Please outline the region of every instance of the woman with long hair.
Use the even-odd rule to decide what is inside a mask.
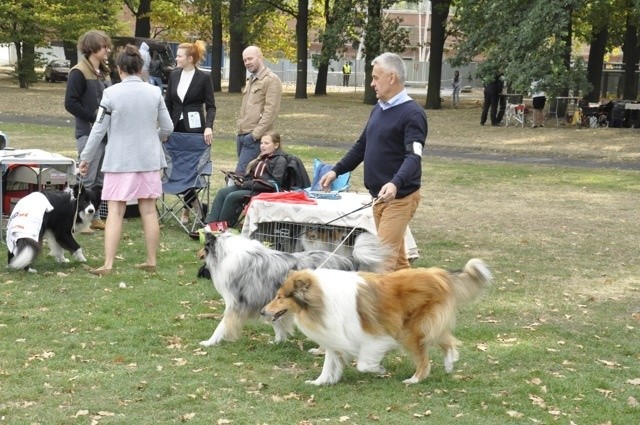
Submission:
[[[213,139],[213,127],[216,110],[213,85],[210,75],[199,69],[198,65],[201,61],[205,53],[205,43],[199,40],[194,43],[181,43],[178,47],[176,57],[176,69],[170,74],[165,95],[166,105],[173,122],[175,132],[202,134],[203,143],[210,145]],[[194,190],[191,189],[183,193],[185,203],[199,214],[203,211]],[[189,221],[190,214],[187,208],[182,211],[181,222],[186,225]]]

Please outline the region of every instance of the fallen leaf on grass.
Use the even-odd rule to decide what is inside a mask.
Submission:
[[[232,422],[231,420],[225,419],[218,419],[217,424],[220,425],[231,424]]]
[[[346,422],[350,420],[349,416],[342,416],[339,418],[339,422]]]
[[[600,393],[606,398],[611,398],[613,394],[613,391],[611,390],[609,390],[597,388],[596,390]]]
[[[637,379],[630,379],[626,381],[627,384],[636,385],[640,385],[640,378],[635,378]]]
[[[188,363],[186,359],[180,358],[173,358],[172,360],[174,361],[174,365],[179,366],[183,366],[187,364]]]
[[[529,394],[529,398],[532,402],[532,404],[538,406],[542,408],[546,408],[546,404],[542,398],[538,396],[531,394]]]
[[[613,361],[610,361],[601,359],[597,359],[597,362],[601,363],[609,367],[616,367],[620,365]]]
[[[86,416],[90,413],[89,412],[88,410],[78,410],[74,416],[77,417],[75,418],[82,416]]]
[[[199,319],[218,319],[219,317],[219,315],[218,314],[210,313],[201,313],[196,316]]]
[[[488,345],[485,343],[480,343],[476,345],[476,348],[481,351],[483,351],[483,352],[488,350]]]
[[[523,413],[522,413],[515,411],[509,410],[511,411],[507,411],[507,415],[513,418],[521,418],[524,416]]]
[[[640,405],[640,404],[636,398],[632,396],[629,396],[627,400],[627,405],[630,407],[639,407]]]
[[[194,418],[197,415],[194,413],[189,413],[182,415],[181,418],[180,418],[182,422],[185,422],[190,420]]]

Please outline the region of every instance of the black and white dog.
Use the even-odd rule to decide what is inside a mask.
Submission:
[[[10,268],[36,272],[29,266],[34,262],[41,250],[43,238],[46,238],[52,255],[59,263],[69,262],[64,255],[64,250],[71,252],[73,257],[80,262],[86,262],[82,249],[73,236],[74,232],[79,232],[89,227],[94,215],[98,210],[100,199],[100,190],[86,188],[80,185],[76,185],[63,191],[45,191],[31,193],[20,200],[13,209],[7,227],[6,240],[8,251],[8,263]]]
[[[291,270],[312,269],[320,267],[342,270],[380,272],[384,270],[389,253],[389,249],[379,241],[378,237],[364,232],[356,238],[352,255],[347,257],[326,251],[310,251],[291,253],[276,251],[255,240],[225,232],[218,235],[207,233],[205,245],[201,253],[210,272],[215,289],[224,299],[225,307],[224,314],[221,321],[210,338],[199,343],[204,346],[213,346],[224,340],[231,341],[237,339],[245,323],[250,319],[259,317],[261,309],[273,298]],[[276,334],[276,342],[284,341],[293,330],[293,314],[284,320],[280,320],[272,323]]]

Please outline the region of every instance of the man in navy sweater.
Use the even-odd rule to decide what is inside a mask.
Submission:
[[[371,61],[373,66],[371,86],[375,89],[378,100],[360,137],[346,154],[320,181],[324,189],[329,190],[332,182],[336,176],[355,169],[360,163],[364,162],[364,183],[372,197],[378,198],[373,208],[374,219],[380,241],[392,247],[392,254],[389,260],[389,270],[396,270],[410,267],[404,248],[404,236],[409,223],[415,213],[420,202],[421,172],[421,158],[427,135],[427,119],[423,108],[409,97],[405,89],[406,68],[401,57],[387,51]]]

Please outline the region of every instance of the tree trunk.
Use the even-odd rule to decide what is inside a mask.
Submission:
[[[229,49],[230,47],[229,60],[229,84],[228,93],[240,93],[246,81],[246,70],[243,63],[242,54],[245,47],[244,34],[245,34],[242,14],[244,7],[244,0],[230,0],[229,16],[230,26],[229,30],[230,34]]]
[[[441,86],[442,64],[446,34],[445,30],[450,7],[451,0],[438,0],[432,2],[431,42],[430,51],[428,86],[425,109],[441,109],[441,99],[440,94]]]
[[[567,74],[570,73],[571,67],[571,61],[572,39],[573,34],[572,19],[572,8],[568,5],[566,9],[567,15],[567,31],[564,37],[565,51],[563,58],[563,64]],[[568,96],[569,92],[569,88],[563,90],[562,96]]]
[[[373,66],[371,64],[372,60],[376,58],[381,52],[380,31],[381,33],[381,15],[382,7],[381,0],[369,0],[368,5],[368,16],[365,28],[364,45],[365,43],[365,77],[364,104],[373,105],[378,101],[374,90],[371,86],[372,77],[371,75]]]
[[[606,46],[608,38],[608,27],[593,31],[589,52],[589,58],[587,66],[587,80],[592,86],[592,90],[584,97],[590,102],[598,102],[600,98],[601,80],[604,61],[604,56],[606,52]]]
[[[326,40],[322,40],[320,60],[318,64],[318,72],[314,95],[327,95],[327,75],[329,67],[329,59],[332,55],[333,52],[328,51],[331,48],[336,48],[331,44],[326,42]],[[328,0],[324,0],[325,36],[327,31],[332,25],[334,21],[331,9],[331,2]]]
[[[78,59],[77,41],[65,40],[63,43],[63,49],[65,54],[65,58],[69,60],[71,67],[75,66],[78,62],[79,57]]]
[[[211,77],[215,93],[216,92],[221,92],[221,88],[223,60],[223,43],[222,39],[223,35],[221,10],[222,10],[221,0],[213,0],[211,12],[212,32],[211,55],[212,60],[211,65]]]
[[[297,73],[295,99],[307,99],[307,77],[308,63],[307,59],[308,31],[308,16],[309,12],[308,7],[309,3],[308,0],[298,0],[298,11],[296,23],[297,49]]]
[[[140,4],[136,16],[135,37],[140,37],[149,38],[151,29],[149,13],[151,10],[151,0],[140,0]]]
[[[319,65],[318,69],[318,73],[317,77],[315,90],[314,94],[318,96],[327,95],[327,79],[329,66],[329,62],[324,62]]]
[[[623,51],[624,70],[622,99],[636,100],[638,91],[637,84],[636,74],[635,70],[639,60],[638,31],[638,27],[635,23],[631,15],[631,11],[628,11],[626,27],[624,38]]]
[[[17,68],[16,70],[20,88],[29,88],[37,79],[34,71],[35,65],[35,45],[32,43],[24,41],[20,43],[15,43],[17,60]]]

